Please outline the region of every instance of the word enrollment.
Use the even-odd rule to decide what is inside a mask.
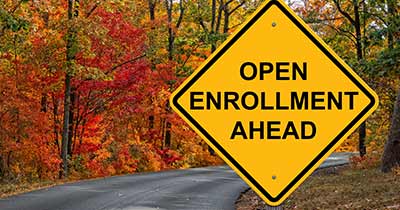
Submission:
[[[354,109],[354,105],[356,97],[359,93],[355,91],[301,91],[279,92],[269,92],[261,91],[255,92],[250,90],[243,92],[227,91],[211,92],[207,91],[203,92],[196,91],[190,92],[190,110],[235,110],[278,111],[285,111],[298,110],[302,111],[313,110],[331,110]],[[291,138],[301,140],[313,139],[317,133],[317,127],[315,123],[311,121],[299,121],[301,122],[288,121],[284,123],[280,121],[250,121],[248,122],[236,121],[229,138],[233,140],[240,139],[280,140]],[[256,64],[252,62],[245,62],[240,67],[239,71],[241,79],[246,81],[263,80],[269,76],[278,81],[291,80],[307,80],[307,63],[287,62],[261,62]]]

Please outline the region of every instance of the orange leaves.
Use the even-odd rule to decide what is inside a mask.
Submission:
[[[174,163],[182,159],[178,153],[174,151],[167,148],[165,149],[157,150],[157,152],[165,163],[165,164],[169,165]]]
[[[358,156],[354,156],[350,158],[350,164],[353,168],[358,169],[368,169],[377,168],[380,164],[381,156],[376,153],[372,153],[362,157]]]
[[[70,113],[68,159],[71,175],[76,178],[105,176],[142,171],[158,170],[214,164],[218,162],[218,158],[210,156],[206,146],[196,135],[178,116],[171,112],[167,102],[171,93],[184,79],[181,75],[186,75],[209,55],[209,50],[202,43],[196,43],[198,36],[195,31],[176,30],[175,25],[171,27],[177,38],[174,60],[169,60],[165,44],[167,40],[167,19],[159,6],[156,20],[148,22],[135,15],[148,15],[144,12],[138,14],[131,9],[135,3],[122,3],[102,2],[88,16],[84,16],[96,5],[92,2],[81,2],[78,15],[72,23],[67,21],[67,2],[61,2],[44,0],[22,6],[18,12],[22,19],[29,22],[29,28],[20,31],[1,34],[0,71],[0,159],[0,172],[6,171],[2,178],[54,179],[58,177],[61,162],[60,155],[63,114],[64,80],[66,63],[66,35],[68,27],[74,26],[75,32],[73,49],[75,57],[72,62],[72,109]],[[167,143],[165,139],[166,134],[171,135],[171,142]],[[192,28],[196,28],[196,23],[185,23]],[[137,5],[147,5],[147,1],[141,1]],[[177,39],[187,35],[193,36],[186,39]]]
[[[115,169],[118,171],[115,171],[119,174],[127,173],[131,173],[135,172],[137,168],[137,164],[138,160],[134,159],[130,153],[128,145],[124,145],[120,150],[117,155],[117,161],[113,164]]]

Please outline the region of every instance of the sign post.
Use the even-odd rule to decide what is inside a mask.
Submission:
[[[171,96],[171,106],[238,174],[244,180],[271,206],[278,206],[329,156],[342,141],[358,127],[377,106],[378,100],[373,90],[314,33],[282,0],[269,0],[261,6],[241,28],[228,38],[215,53],[210,56]]]
[[[282,207],[280,206],[267,206],[265,210],[282,210]]]

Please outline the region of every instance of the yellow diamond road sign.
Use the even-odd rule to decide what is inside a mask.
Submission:
[[[261,6],[249,20],[235,33],[191,76],[172,94],[171,103],[173,108],[269,205],[278,205],[318,167],[350,133],[356,129],[377,106],[378,100],[376,94],[288,7],[279,0],[270,0]]]

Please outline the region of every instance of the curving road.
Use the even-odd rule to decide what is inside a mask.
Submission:
[[[0,210],[156,210],[170,209],[201,210],[213,210],[234,209],[234,203],[241,192],[249,187],[227,166],[220,166],[218,167],[211,167],[182,170],[167,171],[155,173],[145,173],[130,175],[113,177],[88,181],[83,181],[61,185],[18,195],[2,199],[0,199]],[[320,167],[327,167],[346,164],[350,154],[334,154]]]

